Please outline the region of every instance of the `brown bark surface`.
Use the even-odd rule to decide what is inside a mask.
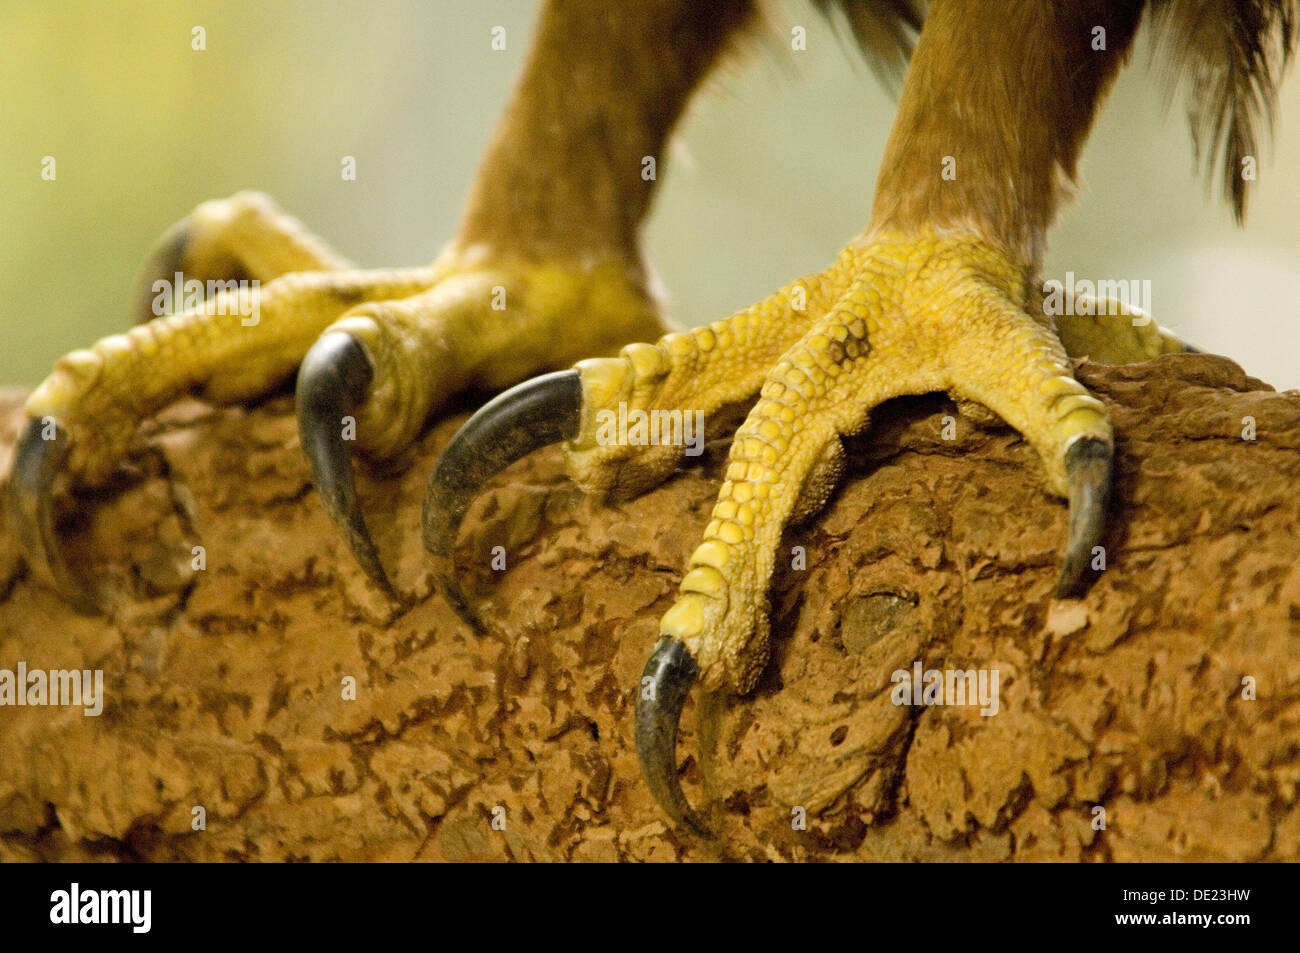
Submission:
[[[418,531],[423,483],[462,415],[433,427],[402,474],[362,478],[361,495],[383,557],[410,602],[393,608],[365,584],[314,496],[288,396],[247,411],[184,403],[147,425],[121,476],[105,491],[61,497],[69,558],[99,585],[106,615],[78,616],[22,563],[11,528],[0,525],[0,668],[102,668],[108,701],[100,718],[66,708],[0,707],[0,859],[68,858],[225,859],[1157,859],[1300,860],[1300,493],[1300,394],[1274,392],[1223,358],[1187,355],[1119,368],[1082,364],[1079,378],[1109,405],[1117,429],[1116,495],[1104,569],[1081,601],[1052,600],[1067,509],[1047,494],[1034,452],[1011,430],[957,416],[955,440],[942,439],[951,403],[939,396],[891,402],[851,446],[844,483],[822,515],[788,532],[783,551],[805,547],[806,569],[779,568],[772,591],[773,660],[754,695],[719,700],[701,761],[694,701],[687,708],[681,749],[688,795],[709,803],[719,842],[706,845],[669,828],[641,781],[632,744],[632,694],[684,565],[706,522],[726,454],[724,443],[651,494],[614,507],[592,505],[566,481],[557,449],[533,455],[485,492],[461,536],[461,563],[490,634],[477,638],[431,589]],[[895,706],[890,675],[920,660],[926,668],[998,669],[1001,709]],[[17,394],[0,403],[0,478],[21,417]],[[507,570],[488,568],[495,545],[505,546]],[[204,547],[206,569],[190,570],[193,546]],[[206,830],[191,830],[194,807],[205,808]],[[1255,418],[1256,440],[1242,439],[1244,417]],[[795,807],[807,810],[807,830],[794,829]],[[356,678],[356,700],[343,698],[346,676]]]

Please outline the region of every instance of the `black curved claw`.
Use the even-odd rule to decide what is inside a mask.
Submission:
[[[99,609],[94,599],[66,564],[53,523],[52,508],[52,489],[54,481],[67,456],[68,440],[66,431],[55,422],[30,418],[16,443],[8,494],[9,508],[21,546],[28,561],[36,569],[43,569],[53,581],[59,594],[85,614],[96,614]],[[52,438],[46,439],[46,426],[52,426]]]
[[[1075,441],[1066,452],[1065,463],[1069,492],[1069,527],[1066,557],[1056,588],[1057,598],[1068,597],[1076,591],[1093,550],[1103,535],[1110,494],[1113,449],[1110,442],[1094,437],[1084,436]]]
[[[134,323],[141,324],[160,316],[153,305],[157,295],[154,286],[157,281],[165,281],[169,286],[173,283],[175,274],[182,271],[182,265],[192,232],[191,218],[188,216],[169,228],[157,241],[140,267],[133,281],[131,303]]]
[[[384,571],[357,500],[351,455],[343,435],[343,417],[354,411],[366,398],[373,375],[373,369],[360,344],[347,332],[335,331],[322,335],[309,350],[300,367],[296,387],[296,403],[301,443],[311,463],[315,483],[327,514],[343,532],[356,559],[369,578],[392,599],[397,596]]]
[[[578,370],[567,370],[539,376],[507,390],[479,409],[459,430],[443,452],[426,488],[422,524],[424,546],[434,559],[439,586],[459,616],[477,630],[481,625],[468,607],[456,578],[454,555],[456,536],[461,522],[474,497],[491,477],[537,448],[575,438],[579,430],[582,401],[581,379]]]
[[[657,802],[674,821],[704,838],[712,838],[712,833],[686,799],[677,777],[676,741],[681,713],[690,689],[700,674],[698,667],[684,644],[670,636],[662,636],[647,662],[639,687],[635,712],[635,734],[636,748],[644,776]]]

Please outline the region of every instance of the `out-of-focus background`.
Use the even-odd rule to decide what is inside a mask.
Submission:
[[[160,232],[198,203],[248,187],[267,191],[343,253],[366,267],[426,263],[453,234],[468,183],[526,52],[539,4],[525,0],[209,0],[181,5],[155,0],[9,0],[0,39],[0,384],[36,384],[60,354],[127,326],[126,295],[138,262]],[[714,320],[746,305],[794,276],[823,268],[866,222],[876,173],[895,106],[853,48],[803,0],[775,5],[774,38],[718,74],[682,126],[680,141],[661,171],[662,188],[646,234],[646,250],[672,295],[672,318],[687,326]],[[1300,386],[1300,137],[1300,81],[1292,74],[1282,91],[1274,145],[1264,153],[1244,232],[1196,174],[1181,103],[1163,109],[1162,86],[1145,70],[1150,48],[1143,42],[1119,83],[1084,155],[1085,190],[1054,231],[1044,278],[1150,279],[1156,319],[1204,348],[1231,356],[1253,374],[1281,388]],[[807,51],[790,50],[790,28],[807,27]],[[341,158],[356,156],[357,180],[342,181]],[[492,27],[506,27],[507,50],[491,50]],[[45,156],[55,157],[57,179],[41,180]],[[195,26],[205,30],[206,51],[191,49]]]

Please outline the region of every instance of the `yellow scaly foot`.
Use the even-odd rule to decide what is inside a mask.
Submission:
[[[465,388],[493,388],[663,330],[638,269],[613,260],[579,265],[494,257],[481,247],[451,246],[432,266],[402,270],[358,271],[260,193],[241,193],[229,199],[205,204],[166,233],[146,262],[133,297],[139,324],[62,358],[26,403],[29,423],[20,438],[8,492],[8,504],[30,564],[79,607],[93,612],[100,600],[87,581],[75,577],[61,554],[52,509],[53,485],[62,473],[74,488],[101,485],[127,453],[140,423],[187,393],[227,405],[265,395],[298,375],[300,430],[326,508],[344,530],[361,565],[378,586],[393,594],[356,503],[349,446],[354,445],[373,459],[388,459],[403,451],[437,407]],[[185,306],[157,317],[157,305],[169,296]],[[208,295],[189,290],[195,281]]]
[[[679,442],[641,447],[607,439],[600,428],[621,405],[632,410],[710,414],[731,403],[758,398],[733,440],[726,477],[702,541],[691,557],[677,601],[661,620],[661,635],[637,696],[637,744],[648,783],[670,816],[702,834],[706,829],[679,789],[675,748],[678,718],[691,683],[745,694],[757,682],[769,655],[768,588],[783,528],[817,512],[829,497],[841,469],[841,438],[866,428],[871,408],[892,397],[938,391],[982,405],[1019,430],[1040,454],[1050,488],[1071,502],[1070,536],[1057,593],[1072,592],[1103,529],[1113,438],[1104,407],[1074,379],[1062,337],[1114,359],[1143,358],[1184,347],[1138,312],[1069,321],[1067,334],[1058,334],[1021,265],[979,238],[925,231],[917,236],[885,231],[861,237],[825,272],[795,281],[766,300],[715,325],[624,348],[619,358],[580,362],[576,368],[520,385],[483,408],[449,444],[426,496],[425,539],[453,601],[464,609],[451,561],[457,527],[475,491],[489,475],[541,444],[564,439],[569,473],[589,493],[623,495],[642,491],[672,473],[684,452]]]

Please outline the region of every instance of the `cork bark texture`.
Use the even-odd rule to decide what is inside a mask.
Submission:
[[[825,512],[787,533],[772,591],[773,657],[755,693],[688,703],[679,750],[687,794],[706,810],[720,837],[706,844],[669,827],[641,780],[632,742],[632,696],[687,559],[707,520],[728,449],[721,442],[660,488],[622,505],[595,506],[568,484],[556,448],[515,465],[479,499],[460,537],[460,563],[489,634],[476,637],[433,591],[418,532],[424,482],[463,413],[434,425],[400,473],[363,475],[360,491],[380,552],[408,601],[393,607],[366,584],[315,498],[287,395],[246,410],[184,402],[145,426],[111,487],[59,499],[69,560],[97,583],[106,614],[79,616],[24,565],[11,527],[0,525],[0,669],[102,669],[107,701],[98,718],[67,707],[0,707],[0,859],[305,860],[1300,860],[1300,394],[1275,392],[1224,358],[1188,354],[1119,368],[1082,363],[1079,378],[1110,406],[1118,437],[1115,496],[1104,569],[1081,600],[1051,599],[1066,527],[1066,505],[1048,495],[1035,454],[1011,429],[966,418],[941,395],[892,402],[876,412],[871,430],[850,442],[846,476]],[[925,669],[997,669],[1000,708],[895,705],[891,675],[920,661]],[[0,479],[22,416],[18,393],[0,400]],[[491,569],[491,547],[504,546],[507,569]],[[207,568],[192,570],[193,546],[202,546]]]

